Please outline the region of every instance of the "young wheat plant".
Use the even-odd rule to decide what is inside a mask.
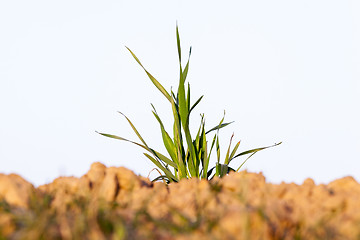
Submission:
[[[204,114],[201,115],[201,124],[194,139],[191,135],[189,127],[190,115],[193,110],[199,103],[203,97],[202,95],[196,102],[191,105],[190,96],[190,84],[185,84],[189,68],[189,63],[191,52],[190,46],[189,56],[184,69],[182,66],[182,60],[179,31],[176,25],[176,33],[180,72],[180,76],[177,94],[172,91],[168,92],[145,68],[137,57],[130,49],[126,47],[136,61],[143,69],[156,88],[161,92],[170,104],[174,121],[173,124],[173,133],[172,138],[166,129],[154,106],[152,105],[153,110],[152,112],[159,124],[161,131],[163,143],[167,151],[168,157],[150,147],[145,141],[129,118],[119,111],[124,116],[141,142],[132,141],[122,137],[104,133],[98,133],[104,136],[133,143],[146,150],[144,155],[158,167],[164,174],[154,179],[153,181],[162,179],[169,183],[178,181],[185,178],[191,178],[210,179],[215,176],[222,177],[232,171],[238,171],[248,159],[256,153],[267,148],[279,145],[281,142],[270,146],[253,149],[236,154],[241,141],[237,142],[233,148],[231,148],[232,136],[223,163],[220,162],[219,130],[232,122],[224,123],[224,116],[221,120],[218,125],[206,131],[205,124]],[[230,162],[243,155],[249,155],[236,170],[229,166]],[[209,168],[209,163],[212,151],[215,145],[217,156],[216,166]],[[215,133],[211,141],[210,148],[207,137],[210,132]]]

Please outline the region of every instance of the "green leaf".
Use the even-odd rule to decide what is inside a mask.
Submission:
[[[149,159],[159,168],[160,168],[169,179],[170,181],[174,181],[177,182],[178,180],[171,172],[162,165],[161,166],[160,162],[155,159],[148,154],[146,153],[143,154]]]
[[[224,115],[220,122],[219,123],[217,127],[215,127],[209,131],[206,132],[205,134],[206,134],[214,130],[217,130],[217,132],[214,137],[210,151],[208,159],[209,158],[210,160],[210,155],[212,151],[213,146],[215,142],[216,139],[216,141],[217,147],[216,145],[217,151],[217,159],[218,157],[217,163],[221,162],[220,161],[220,154],[219,141],[218,137],[219,129],[220,129],[225,117],[225,112],[224,110]]]
[[[190,103],[190,85],[188,85],[188,97],[186,100],[185,91],[185,81],[186,79],[189,66],[189,62],[191,53],[191,49],[190,51],[189,58],[186,66],[183,72],[181,69],[181,62],[180,65],[180,79],[178,89],[179,110],[181,121],[184,127],[185,124],[186,126],[189,117]]]
[[[201,136],[202,124],[203,119],[200,124],[200,126],[195,139],[193,142],[193,144],[196,156],[195,161],[196,159],[195,166],[195,170],[198,174],[199,173],[199,169],[201,156],[203,151],[202,146]]]
[[[204,148],[203,159],[203,179],[207,179],[208,175],[207,177],[207,173],[209,165],[209,159],[207,157],[207,141],[203,141],[205,142]]]
[[[120,112],[118,112],[124,116],[132,128],[133,130],[141,141],[146,147],[148,147],[146,143],[137,130],[130,120],[127,116]]]
[[[171,97],[169,94],[161,84],[149,73],[141,63],[140,61],[132,51],[127,47],[126,47],[131,54],[138,63],[141,66],[148,76],[153,83],[167,99],[170,101]]]
[[[273,145],[265,147],[253,149],[245,151],[239,154],[238,154],[231,159],[230,160],[229,162],[234,159],[240,156],[245,155],[252,153],[255,153],[262,150],[272,147],[276,146],[281,144],[282,142],[278,143],[277,143]]]
[[[215,168],[216,167],[212,167],[207,173],[207,178],[209,178],[211,176],[212,172]],[[211,180],[213,177],[210,179]],[[214,174],[214,176],[215,176],[215,175]]]
[[[193,147],[191,135],[189,130],[188,126],[185,126],[184,129],[186,141],[188,146],[189,154],[189,158],[188,165],[189,171],[191,175],[191,176],[196,177],[199,173],[200,172],[196,172],[195,161],[196,163],[196,155],[194,147]]]
[[[178,94],[178,99],[179,103],[178,108],[179,106],[179,111],[181,122],[184,128],[185,127],[186,127],[188,115],[188,111],[187,106],[185,95],[185,89],[183,84],[179,83]]]
[[[230,142],[228,148],[225,158],[224,164],[226,164],[226,166],[229,162],[230,151],[232,140],[234,135],[233,133],[230,139]]]
[[[180,179],[185,178],[186,178],[187,175],[186,166],[185,156],[183,142],[182,138],[181,125],[180,117],[178,111],[178,110],[174,101],[172,98],[171,102],[174,120],[174,143],[177,150],[177,156],[178,160],[179,170]]]
[[[167,182],[165,183],[170,183],[171,182],[169,178],[165,175],[160,175],[162,176],[159,176],[152,180],[151,182],[155,182],[159,180],[164,180]]]
[[[209,153],[208,158],[209,160],[212,152],[212,150],[213,149],[217,136],[217,135],[215,134],[212,141],[211,147]]]
[[[203,147],[204,154],[203,152],[203,178],[206,179],[207,179],[208,176],[207,175],[208,168],[209,164],[209,160],[207,156],[207,144],[205,132],[203,127],[202,135]]]
[[[220,151],[219,140],[219,136],[217,136],[216,144],[217,158],[217,162],[219,165],[220,159]]]
[[[206,132],[206,134],[207,134],[215,130],[218,130],[234,122],[233,120],[232,122],[226,123],[221,124],[213,128]]]
[[[217,164],[216,167],[217,171],[215,172],[217,172],[217,176],[222,177],[226,175],[229,171],[229,169],[228,165],[224,164]]]
[[[159,122],[162,134],[163,141],[164,145],[168,152],[171,158],[174,162],[178,165],[177,161],[176,152],[175,146],[172,140],[169,135],[166,131],[162,122],[158,115],[154,106],[152,105],[154,110],[153,113],[158,122]]]
[[[247,160],[251,157],[256,153],[258,152],[256,151],[257,152],[253,152],[250,156],[246,158],[243,162],[238,168],[236,171],[239,171],[243,165],[247,162]]]
[[[188,117],[187,115],[188,119],[190,115],[190,109],[189,111],[190,107],[190,85],[188,82],[188,89],[187,93],[186,104],[188,111]]]
[[[180,66],[181,64],[181,52],[180,37],[178,27],[178,25],[176,25],[176,33],[177,41],[177,45],[179,60]]]
[[[183,81],[184,83],[187,77],[189,66],[189,62],[191,54],[191,52],[192,48],[190,47],[189,55],[187,63],[183,72]]]
[[[107,137],[120,140],[126,141],[132,143],[141,147],[147,150],[149,150],[149,148],[148,147],[133,141],[126,139],[125,138],[110,134],[102,133],[96,131],[96,133],[97,133],[106,137]]]
[[[178,170],[178,166],[172,161],[168,158],[162,154],[150,148],[150,152],[153,153],[154,156],[158,158],[165,163],[171,166],[176,170]]]
[[[120,140],[129,142],[134,144],[143,148],[154,155],[154,156],[158,158],[165,163],[177,169],[177,165],[172,161],[168,158],[160,153],[152,149],[147,146],[141,144],[118,136],[104,133],[101,133],[97,132],[97,133],[106,137],[107,137]]]
[[[240,141],[238,142],[237,143],[233,149],[229,157],[229,161],[228,164],[232,158],[233,160],[233,157],[235,154],[240,144]]]
[[[193,105],[190,109],[189,112],[189,116],[190,114],[190,112],[196,107],[203,97],[204,95],[200,97]]]

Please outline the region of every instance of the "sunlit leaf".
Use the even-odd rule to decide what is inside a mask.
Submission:
[[[207,134],[215,130],[218,130],[234,122],[233,120],[232,122],[226,123],[221,124],[207,131],[206,134]]]
[[[161,164],[161,163],[149,155],[150,154],[144,153],[145,156],[149,159],[159,168],[167,175],[165,176],[168,176],[170,181],[178,181],[178,179],[168,170],[162,165]]]
[[[170,101],[171,97],[169,94],[161,84],[147,71],[140,61],[132,51],[127,47],[126,47],[131,54],[138,63],[141,66],[148,76],[153,83],[168,100]]]
[[[255,153],[262,150],[272,147],[280,145],[282,142],[269,146],[260,148],[259,148],[248,150],[238,154],[231,159],[230,160],[229,162],[234,159],[240,156],[245,155],[252,153]]]

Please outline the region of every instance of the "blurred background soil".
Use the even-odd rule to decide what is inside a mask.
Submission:
[[[326,185],[315,185],[312,179],[306,179],[302,185],[291,183],[272,184],[266,182],[262,174],[245,172],[231,173],[223,178],[215,178],[210,181],[194,179],[185,180],[167,185],[162,182],[152,183],[149,179],[136,175],[130,170],[120,167],[106,167],[100,163],[93,163],[88,173],[79,178],[71,177],[62,177],[55,179],[52,183],[36,188],[20,176],[13,174],[8,175],[0,174],[0,239],[166,239],[311,239],[360,239],[360,185],[351,177],[338,179]]]

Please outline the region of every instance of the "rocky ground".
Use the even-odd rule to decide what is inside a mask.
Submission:
[[[126,168],[106,167],[100,163],[93,163],[87,174],[80,178],[70,177],[61,177],[48,184],[37,188],[16,174],[5,175],[0,173],[0,239],[177,239],[330,239],[360,239],[360,185],[351,177],[342,178],[325,185],[315,185],[312,179],[306,179],[302,185],[291,184],[276,184],[267,183],[263,175],[249,172],[232,173],[222,179],[216,178],[210,181],[191,179],[167,185],[161,182],[152,183],[147,179],[136,175]]]

